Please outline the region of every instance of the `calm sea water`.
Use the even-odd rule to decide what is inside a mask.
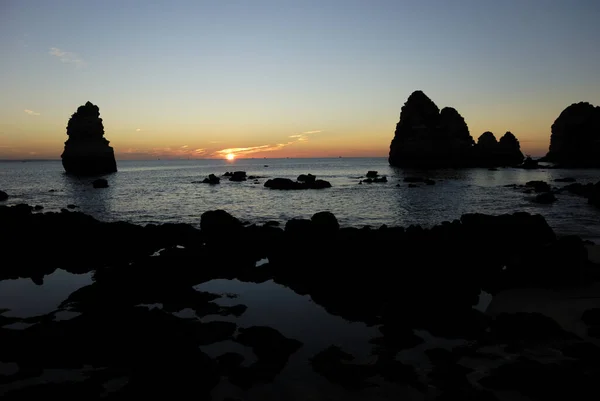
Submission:
[[[60,161],[0,162],[0,188],[11,196],[4,204],[24,203],[44,206],[44,211],[57,211],[69,204],[76,204],[80,210],[106,222],[122,220],[140,224],[172,222],[183,222],[198,226],[201,214],[207,210],[222,209],[245,221],[260,223],[270,220],[284,222],[292,218],[308,218],[317,211],[329,210],[337,216],[342,226],[420,225],[429,226],[472,212],[495,214],[523,211],[542,214],[558,234],[576,234],[596,242],[600,239],[600,211],[589,206],[585,199],[565,193],[558,195],[559,200],[551,205],[538,205],[531,202],[532,195],[503,186],[541,179],[557,187],[566,185],[554,182],[555,178],[574,177],[582,183],[599,181],[600,170],[539,170],[501,169],[497,171],[482,169],[424,171],[391,168],[385,158],[340,158],[336,159],[256,159],[240,160],[120,161],[118,173],[107,176],[110,188],[94,190],[91,179],[79,179],[65,175]],[[262,284],[242,283],[236,280],[214,280],[198,286],[198,290],[238,294],[236,299],[221,298],[218,302],[224,305],[242,303],[249,308],[240,318],[211,316],[202,320],[233,320],[240,326],[263,325],[274,327],[286,336],[300,340],[305,344],[291,359],[272,385],[255,387],[245,393],[223,380],[213,393],[218,399],[228,395],[251,400],[282,399],[354,399],[351,395],[313,372],[306,359],[331,344],[338,344],[362,361],[368,361],[371,347],[368,340],[377,334],[377,329],[360,323],[351,323],[329,314],[307,296],[301,296],[271,281]],[[91,274],[74,275],[59,270],[44,279],[44,285],[38,286],[28,279],[0,280],[0,307],[9,309],[5,316],[27,317],[52,312],[73,291],[92,282]],[[276,177],[295,178],[302,173],[310,173],[331,182],[333,188],[321,190],[280,191],[264,188],[265,179]],[[426,340],[424,344],[402,352],[399,357],[419,370],[428,368],[428,360],[423,353],[426,348],[455,346],[462,341],[437,338],[423,331],[414,333]],[[260,176],[259,181],[233,182],[223,180],[216,186],[192,183],[213,173],[217,175],[242,169],[250,175]],[[202,348],[210,355],[216,356],[226,351],[238,352],[252,360],[252,353],[237,343],[226,341]],[[401,399],[395,388],[380,387],[370,392],[370,399]],[[436,180],[436,185],[411,188],[402,179],[408,176],[423,176]],[[358,184],[369,169],[388,177],[388,183]],[[484,310],[492,297],[482,292],[478,308]],[[61,311],[55,314],[55,319],[69,319],[72,312]],[[185,310],[176,315],[191,317],[193,311]],[[16,324],[15,329],[25,328]]]
[[[231,161],[222,160],[118,161],[119,172],[106,177],[110,185],[109,189],[93,189],[90,179],[79,179],[65,175],[60,161],[0,162],[0,188],[11,196],[5,204],[25,203],[44,206],[46,211],[54,211],[73,203],[83,212],[105,221],[122,220],[140,224],[171,222],[183,222],[198,226],[201,214],[207,210],[224,209],[242,220],[259,223],[269,220],[284,222],[292,218],[308,218],[316,212],[326,210],[333,212],[343,226],[379,226],[383,224],[405,226],[416,224],[427,226],[458,218],[464,213],[477,212],[496,214],[523,211],[542,214],[558,234],[576,234],[594,241],[600,239],[599,211],[586,204],[586,200],[566,193],[559,196],[559,201],[551,205],[539,205],[531,202],[531,196],[503,185],[522,184],[531,180],[544,180],[555,186],[566,185],[552,182],[557,178],[572,176],[580,182],[595,182],[600,179],[600,170],[559,170],[555,169],[527,170],[506,168],[495,171],[479,169],[423,171],[391,168],[385,158],[335,158],[331,159],[248,159]],[[264,188],[265,179],[277,177],[294,178],[303,173],[310,173],[331,182],[333,188],[322,190],[280,191]],[[212,173],[218,175],[235,170],[242,170],[259,177],[258,181],[232,182],[223,179],[220,185],[194,184]],[[405,176],[426,176],[437,181],[436,185],[410,188],[402,180]],[[388,183],[358,184],[368,170],[375,170],[388,177]]]

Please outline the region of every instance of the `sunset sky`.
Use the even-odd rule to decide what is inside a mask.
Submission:
[[[231,151],[238,157],[292,157],[387,156],[402,105],[414,90],[423,90],[439,107],[452,106],[462,113],[475,140],[487,129],[499,137],[509,130],[519,138],[523,152],[539,156],[547,152],[551,124],[566,106],[583,100],[600,106],[600,1],[596,0],[317,0],[173,0],[169,1],[123,0],[0,0],[0,159],[59,158],[67,138],[65,128],[70,115],[87,100],[99,106],[106,136],[119,159],[223,157]]]

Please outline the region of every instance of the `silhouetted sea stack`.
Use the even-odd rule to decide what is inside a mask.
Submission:
[[[563,167],[600,167],[600,107],[592,105],[586,102],[573,103],[565,109],[554,122],[551,128],[552,131],[549,151],[543,161],[555,163]]]
[[[98,175],[116,172],[117,168],[113,148],[109,146],[109,141],[104,138],[104,129],[98,106],[95,105],[88,101],[85,105],[78,107],[77,111],[71,117],[67,126],[67,134],[70,138],[66,141],[63,154],[61,155],[63,167],[67,173],[77,175]]]
[[[520,149],[520,145],[518,140],[511,132],[507,132],[497,141],[495,135],[491,132],[487,131],[479,137],[477,143],[474,147],[473,152],[474,161],[476,166],[481,167],[515,166],[520,165],[523,161],[524,157]]]
[[[400,167],[442,168],[447,167],[476,167],[509,166],[520,164],[523,160],[518,140],[510,133],[505,134],[498,143],[492,133],[485,133],[484,140],[485,146],[481,152],[471,136],[467,125],[463,118],[454,108],[446,107],[441,110],[421,91],[416,91],[411,94],[401,110],[400,120],[397,125],[394,137],[390,146],[389,161],[390,165]]]

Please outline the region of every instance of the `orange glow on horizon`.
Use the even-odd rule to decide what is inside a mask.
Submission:
[[[233,153],[229,153],[226,155],[226,159],[230,161],[234,160],[235,159],[235,155]]]

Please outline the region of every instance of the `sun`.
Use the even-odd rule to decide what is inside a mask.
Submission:
[[[235,158],[235,155],[233,153],[229,153],[226,155],[226,159],[231,161],[232,160],[236,159]]]

